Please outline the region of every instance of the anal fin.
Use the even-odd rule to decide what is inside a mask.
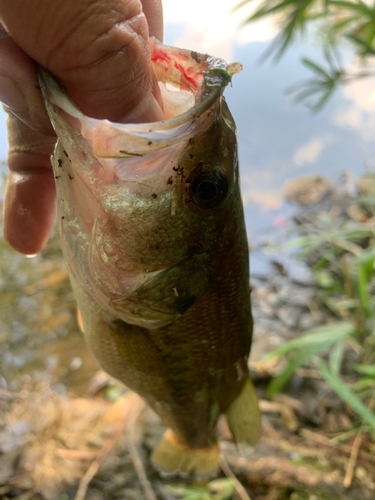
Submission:
[[[251,379],[248,378],[241,392],[231,404],[225,414],[229,428],[233,436],[235,443],[240,446],[255,447],[260,437],[261,425],[260,414],[257,397]]]

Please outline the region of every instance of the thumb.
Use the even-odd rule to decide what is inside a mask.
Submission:
[[[138,107],[142,106],[136,121],[153,121],[163,118],[159,107],[160,101],[158,87],[155,83],[150,58],[149,35],[161,34],[162,17],[160,1],[152,0],[119,0],[29,0],[25,2],[21,0],[0,0],[0,18],[4,27],[14,42],[31,58],[54,74],[65,87],[71,98],[85,114],[98,118],[105,118],[115,121],[129,121],[125,118]],[[150,19],[153,32],[149,33],[148,23],[145,12]],[[5,103],[12,109],[9,102]]]
[[[151,34],[161,38],[162,24],[162,14],[160,0],[93,0],[29,0],[25,2],[21,0],[0,0],[0,19],[10,38],[0,37],[0,60],[10,63],[0,65],[0,99],[5,102],[10,111],[28,125],[45,134],[51,134],[51,128],[38,87],[34,60],[51,71],[66,88],[72,99],[85,114],[98,118],[105,118],[115,121],[155,121],[163,118],[159,103],[158,87],[155,83],[150,60],[148,18]],[[13,148],[8,158],[9,174],[4,204],[4,234],[7,240],[14,248],[23,253],[32,254],[39,252],[46,242],[53,220],[55,191],[53,175],[50,168],[49,155],[52,151],[53,138],[46,142],[51,150],[42,154]],[[35,140],[41,142],[39,135]]]

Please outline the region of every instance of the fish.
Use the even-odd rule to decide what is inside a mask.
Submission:
[[[40,82],[47,109],[58,139],[52,159],[57,188],[57,209],[62,247],[82,321],[87,344],[104,370],[141,396],[160,417],[167,429],[152,454],[152,461],[160,473],[210,475],[218,469],[219,455],[216,426],[219,416],[224,414],[236,443],[254,447],[260,436],[260,419],[257,399],[248,369],[252,330],[249,278],[249,254],[240,189],[236,126],[222,93],[239,67],[238,62],[231,66],[221,59],[188,50],[166,46],[152,39],[151,44],[152,66],[161,91],[165,120],[153,123],[115,123],[86,116],[76,107],[59,83],[46,70],[41,70]]]

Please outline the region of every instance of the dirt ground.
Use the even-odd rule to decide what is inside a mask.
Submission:
[[[112,500],[155,499],[170,500],[181,497],[169,492],[168,485],[175,483],[192,484],[204,491],[204,484],[193,483],[187,479],[163,479],[154,471],[149,459],[151,449],[160,437],[163,429],[158,419],[137,396],[101,374],[92,381],[89,393],[85,398],[61,396],[44,382],[15,392],[0,390],[0,498],[23,500]],[[232,443],[229,432],[222,421],[219,427],[222,470],[219,477],[236,476],[247,492],[247,496],[240,490],[229,497],[211,496],[193,498],[230,498],[260,500],[274,500],[375,499],[375,450],[366,433],[353,430],[353,414],[316,379],[296,377],[288,393],[279,394],[271,402],[263,398],[265,380],[258,376],[264,367],[260,367],[256,381],[262,413],[262,438],[254,454],[249,457],[242,456]],[[315,417],[322,424],[314,426],[301,394],[310,394],[314,401],[314,392],[320,394]]]

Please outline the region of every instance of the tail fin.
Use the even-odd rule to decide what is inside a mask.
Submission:
[[[259,440],[261,427],[260,415],[257,397],[251,380],[248,378],[241,392],[231,404],[225,414],[227,421],[235,442],[240,445],[254,447]]]
[[[168,429],[165,433],[161,441],[154,450],[152,456],[152,460],[154,464],[161,473],[168,475],[183,474],[181,475],[193,474],[204,477],[213,475],[217,472],[219,465],[219,451],[216,442],[213,446],[205,448],[191,448],[180,441],[172,430]]]

